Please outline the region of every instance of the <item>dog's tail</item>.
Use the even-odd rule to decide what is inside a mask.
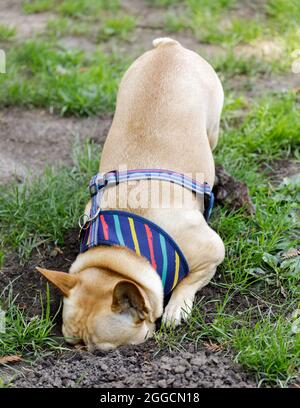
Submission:
[[[179,45],[181,44],[177,41],[171,38],[167,37],[162,37],[154,39],[152,43],[155,48],[162,46],[169,45],[175,45],[175,44]]]

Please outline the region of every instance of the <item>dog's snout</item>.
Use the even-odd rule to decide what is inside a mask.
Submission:
[[[95,348],[100,351],[109,351],[116,348],[116,345],[114,345],[110,343],[102,343],[100,344],[99,344],[92,346],[94,351]],[[89,351],[91,350],[88,347]]]

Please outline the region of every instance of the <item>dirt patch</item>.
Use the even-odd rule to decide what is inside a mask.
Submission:
[[[77,37],[69,36],[65,36],[58,40],[58,44],[59,44],[63,47],[69,50],[74,50],[76,51],[81,50],[85,52],[87,54],[91,54],[97,50],[97,45],[91,41],[91,40],[81,36],[75,36]]]
[[[48,19],[54,15],[51,13],[25,14],[22,10],[22,1],[18,0],[14,0],[10,1],[2,0],[0,6],[0,24],[4,24],[16,29],[16,38],[23,41],[25,37],[26,38],[32,37],[39,33],[45,31],[47,24]]]
[[[166,7],[155,7],[149,2],[134,0],[127,0],[122,2],[122,11],[136,17],[136,29],[130,34],[126,40],[114,36],[104,41],[97,41],[93,35],[88,38],[81,36],[64,36],[57,42],[66,48],[75,49],[81,49],[88,53],[94,52],[99,46],[105,53],[118,53],[129,59],[133,60],[147,50],[152,49],[152,42],[155,38],[169,36],[179,41],[182,45],[199,53],[204,57],[208,59],[216,55],[224,55],[226,51],[222,46],[215,44],[207,44],[199,42],[192,34],[191,30],[186,29],[179,32],[181,33],[170,33],[165,27],[165,16],[169,9],[173,13],[179,15],[183,13],[184,7],[181,5],[173,5],[166,10]],[[94,28],[95,34],[99,28],[98,24],[94,24]]]
[[[29,260],[25,265],[21,265],[17,254],[9,252],[5,254],[4,266],[0,269],[0,294],[5,289],[4,296],[6,296],[10,288],[12,288],[14,295],[18,294],[16,301],[19,307],[25,310],[29,317],[42,313],[42,308],[40,300],[40,292],[45,293],[46,285],[45,279],[35,269],[36,266],[67,272],[71,264],[75,259],[79,251],[78,236],[78,230],[74,229],[67,234],[64,247],[57,250],[51,246],[43,247],[39,247],[38,251],[34,251]],[[51,286],[50,291],[51,307],[53,316],[60,306],[61,296],[58,290]]]
[[[236,18],[241,18],[250,19],[254,18],[258,16],[264,15],[265,11],[264,8],[267,2],[266,0],[239,0],[239,1],[235,3],[231,12]]]
[[[257,57],[263,59],[267,61],[271,61],[274,59],[279,59],[283,55],[284,49],[282,45],[277,41],[264,39],[264,40],[259,39],[255,41],[251,44],[247,44],[239,45],[235,48],[236,54],[247,57]]]
[[[256,387],[255,375],[245,372],[241,366],[234,363],[231,355],[226,355],[222,352],[215,353],[206,349],[202,346],[197,349],[187,343],[181,351],[171,351],[165,350],[158,353],[158,347],[154,340],[150,340],[141,346],[124,347],[107,353],[97,353],[93,354],[83,350],[67,352],[50,357],[31,366],[14,365],[14,369],[21,370],[17,375],[12,371],[6,369],[2,373],[8,381],[13,377],[12,384],[17,387],[93,387],[97,388],[110,387],[199,387],[203,388],[212,387]],[[0,275],[0,288],[13,278],[18,278],[14,283],[15,293],[19,292],[18,302],[26,308],[28,313],[33,315],[41,313],[41,309],[38,298],[39,290],[45,290],[45,281],[34,270],[35,264],[43,264],[48,267],[66,271],[77,252],[74,239],[71,238],[72,245],[68,249],[64,248],[64,255],[59,254],[55,259],[51,259],[47,253],[43,256],[36,254],[26,266],[21,269],[15,258],[10,260]],[[51,289],[52,315],[60,304],[60,296],[55,290]],[[218,298],[221,294],[216,292],[211,286],[206,295],[208,300]],[[54,333],[60,337],[61,318],[59,315]],[[205,296],[206,289],[200,295]]]
[[[200,42],[194,38],[189,30],[184,30],[179,33],[171,33],[166,30],[162,28],[150,28],[146,27],[144,28],[137,28],[132,36],[130,41],[130,45],[126,44],[126,47],[123,51],[130,49],[130,54],[135,57],[137,57],[142,53],[153,48],[152,42],[155,38],[162,37],[171,37],[176,40],[177,40],[185,47],[199,53],[202,57],[209,59],[215,57],[216,55],[220,56],[225,55],[226,51],[222,46],[214,44],[208,44]],[[109,49],[107,45],[105,49]]]
[[[255,208],[252,202],[247,185],[231,176],[226,172],[223,166],[217,164],[216,169],[216,178],[214,187],[214,191],[216,202],[226,205],[231,208],[236,209],[244,207],[248,214],[252,214],[255,212]]]
[[[166,13],[170,10],[176,14],[180,14],[184,12],[186,6],[178,5],[172,5],[169,7],[158,7],[154,5],[149,1],[133,0],[122,0],[122,6],[123,10],[127,13],[133,15],[137,18],[137,23],[139,27],[146,28],[163,28],[165,24],[165,17]]]
[[[281,183],[284,178],[292,176],[298,174],[300,174],[300,163],[292,160],[284,159],[280,159],[282,160],[277,160],[267,164],[263,166],[262,170],[265,171],[271,182],[276,185],[277,184]]]
[[[212,387],[231,387],[240,388],[244,387],[251,388],[257,386],[253,375],[244,373],[239,366],[233,363],[229,357],[202,350],[195,350],[192,346],[188,346],[186,351],[180,351],[162,352],[157,355],[157,347],[154,341],[149,341],[141,346],[124,347],[104,354],[92,354],[84,351],[66,354],[60,357],[55,356],[32,367],[32,369],[27,369],[15,379],[14,385],[18,387],[71,387],[100,388],[111,387],[115,388],[128,387],[152,387],[169,388],[176,387],[180,388],[187,387],[207,388]]]
[[[42,13],[35,15],[22,15],[17,12],[13,10],[5,10],[0,12],[0,23],[16,29],[16,39],[24,40],[24,38],[30,38],[34,37],[38,33],[43,32],[46,28],[48,19],[51,17],[51,13]]]
[[[291,73],[284,75],[274,75],[267,77],[268,76],[263,77],[259,77],[255,79],[248,80],[248,83],[251,84],[247,92],[248,97],[258,97],[263,96],[267,92],[283,92],[294,91],[298,89],[300,85],[300,75]]]
[[[21,182],[30,170],[33,175],[41,173],[44,169],[46,164],[53,164],[57,165],[62,164],[67,165],[71,163],[72,149],[72,145],[76,139],[82,141],[88,138],[93,140],[97,143],[102,143],[105,139],[111,123],[112,117],[109,115],[98,117],[92,117],[79,119],[74,117],[64,118],[50,114],[42,110],[26,111],[18,109],[11,109],[0,112],[0,183],[5,183],[14,176]]]
[[[131,347],[124,347],[108,353],[100,353],[92,354],[84,350],[67,352],[50,357],[31,366],[22,364],[14,365],[14,369],[21,371],[15,378],[15,371],[6,370],[0,371],[0,377],[10,378],[14,377],[13,384],[18,387],[144,387],[256,387],[255,376],[233,362],[233,357],[223,352],[214,353],[200,344],[198,350],[190,344],[185,344],[181,351],[172,351],[164,350],[158,353],[159,348],[153,339],[142,345]],[[65,245],[57,251],[52,247],[41,248],[39,252],[35,252],[24,266],[20,266],[18,257],[13,254],[6,255],[5,265],[0,272],[0,292],[4,289],[12,286],[14,294],[18,294],[16,302],[26,313],[30,317],[41,314],[40,291],[45,295],[46,281],[35,269],[37,265],[56,270],[67,271],[78,252],[77,230],[73,230],[66,236]],[[215,304],[225,296],[226,290],[218,286],[210,284],[197,295],[198,300],[202,299],[202,309],[208,321],[212,320],[215,313]],[[241,310],[257,304],[256,299],[235,294],[230,303],[230,311]],[[61,304],[61,297],[58,291],[50,286],[51,312],[53,317]],[[54,335],[61,337],[61,312],[56,319],[56,325],[53,331]],[[217,274],[214,279],[214,283],[219,283],[223,278]]]
[[[291,73],[290,74],[280,75],[274,75],[276,74],[269,75],[267,74],[254,77],[250,77],[245,75],[236,75],[233,77],[226,80],[223,79],[222,82],[226,92],[227,89],[234,90],[238,95],[243,95],[251,101],[256,98],[264,97],[267,93],[274,92],[282,92],[297,91],[300,86],[300,75]],[[219,72],[220,77],[222,78],[222,72]]]

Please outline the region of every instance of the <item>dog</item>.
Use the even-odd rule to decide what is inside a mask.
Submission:
[[[156,205],[135,206],[129,198],[125,204],[126,211],[146,218],[164,230],[178,245],[188,264],[189,272],[173,289],[168,304],[163,311],[164,293],[161,278],[147,259],[128,248],[116,245],[99,245],[79,254],[67,273],[37,268],[43,275],[62,292],[64,297],[62,331],[66,341],[72,344],[84,342],[88,349],[108,350],[122,345],[139,344],[152,336],[155,330],[155,321],[162,316],[163,324],[175,326],[189,318],[196,292],[209,283],[215,273],[217,266],[223,261],[225,252],[223,241],[208,224],[203,215],[204,208],[202,200],[195,200],[193,193],[182,206],[177,197],[185,190],[182,186],[162,180],[153,180],[153,185],[159,189],[169,187],[171,191],[169,204],[159,193],[156,198]],[[198,54],[185,48],[177,41],[170,38],[158,38],[153,41],[153,48],[135,60],[124,75],[119,88],[115,113],[102,153],[99,172],[104,174],[125,164],[128,169],[157,168],[167,169],[183,174],[201,174],[204,181],[213,186],[215,175],[215,168],[212,152],[217,144],[224,97],[222,85],[214,69]],[[133,187],[123,182],[103,191],[101,210],[118,209],[118,199],[122,199],[126,186],[129,197],[138,184],[140,193],[148,189],[147,180],[140,180]],[[91,201],[86,206],[86,214],[91,210]]]

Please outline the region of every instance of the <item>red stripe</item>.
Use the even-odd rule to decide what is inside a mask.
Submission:
[[[155,270],[156,268],[157,270],[157,266],[154,255],[153,240],[152,232],[147,224],[144,224],[147,236],[148,244],[150,253],[151,263]]]
[[[103,215],[100,215],[100,218],[103,230],[105,240],[108,240],[109,238],[108,226]]]

